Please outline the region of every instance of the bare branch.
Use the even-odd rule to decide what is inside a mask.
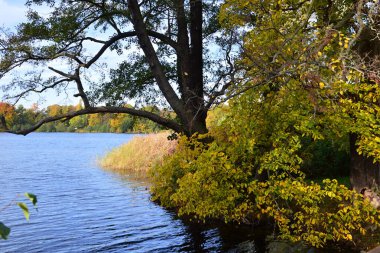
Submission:
[[[128,32],[124,32],[117,35],[113,37],[105,43],[95,56],[89,61],[85,64],[82,65],[83,67],[88,68],[100,58],[103,54],[112,44],[121,39],[137,36],[137,33],[134,31],[130,31]],[[147,31],[148,35],[156,38],[159,39],[165,43],[166,43],[176,49],[177,45],[175,41],[164,35],[157,32],[151,31]]]
[[[66,79],[62,79],[57,81],[50,85],[44,86],[40,89],[39,90],[35,88],[31,88],[24,91],[18,94],[11,97],[7,97],[7,99],[15,99],[16,97],[16,101],[13,104],[19,103],[17,102],[26,95],[31,92],[40,93],[41,93],[48,89],[54,88],[58,85],[64,82],[69,82],[73,80],[67,78]]]
[[[80,64],[83,64],[83,62],[76,56],[72,54],[66,52],[62,52],[57,54],[52,58],[55,59],[61,57],[67,57],[75,61]]]
[[[178,46],[177,42],[173,40],[169,37],[165,35],[154,31],[148,30],[147,31],[148,35],[152,37],[156,38],[160,40],[166,44],[170,46],[177,51],[178,50]]]
[[[75,80],[76,78],[76,76],[75,75],[71,75],[63,72],[52,67],[47,67],[54,72],[55,72],[64,77],[68,78],[72,80]]]
[[[77,88],[79,93],[73,96],[76,96],[74,97],[80,96],[82,98],[84,105],[85,108],[90,108],[90,105],[89,100],[87,96],[84,91],[83,85],[80,76],[80,67],[78,67],[75,72],[75,76],[76,76],[75,80],[77,84]]]
[[[125,32],[117,35],[113,37],[105,43],[95,56],[89,61],[86,64],[82,65],[83,67],[88,68],[100,58],[103,54],[112,44],[121,39],[134,36],[137,34],[133,31],[129,31],[131,32]]]

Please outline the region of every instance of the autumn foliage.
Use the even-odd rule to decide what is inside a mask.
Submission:
[[[7,103],[1,102],[0,103],[0,117],[3,116],[6,122],[12,123],[14,119],[16,112],[15,114],[15,110],[14,106],[11,105]],[[1,124],[0,127],[1,129]]]
[[[380,222],[379,211],[372,207],[368,200],[336,179],[337,175],[329,175],[333,178],[315,178],[307,168],[315,162],[313,150],[318,151],[318,143],[334,143],[333,150],[346,152],[348,161],[350,152],[358,152],[356,157],[374,164],[380,161],[380,92],[376,56],[376,48],[363,54],[366,28],[370,28],[379,35],[378,4],[368,1],[253,1],[227,0],[223,6],[219,15],[220,23],[230,32],[237,28],[244,30],[239,64],[244,71],[241,79],[235,84],[242,91],[228,102],[228,106],[210,128],[210,134],[215,142],[201,141],[206,136],[195,136],[181,139],[177,152],[163,166],[159,166],[154,175],[153,197],[165,206],[176,207],[181,215],[189,215],[202,221],[211,218],[251,224],[258,220],[267,219],[272,221],[279,237],[291,241],[302,241],[320,248],[331,242],[359,243],[361,237],[372,233],[368,228],[378,229]],[[378,41],[375,33],[371,43]],[[357,136],[353,143],[349,136]],[[369,173],[363,169],[362,174]]]

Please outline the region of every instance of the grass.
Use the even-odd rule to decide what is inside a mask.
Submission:
[[[174,152],[176,145],[176,141],[170,141],[166,138],[169,134],[166,132],[146,135],[144,136],[137,136],[127,143],[112,150],[99,160],[100,166],[106,169],[114,171],[122,174],[137,173],[145,174],[151,167],[162,162],[164,157]]]

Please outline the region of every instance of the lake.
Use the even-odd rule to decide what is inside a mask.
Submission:
[[[0,240],[0,252],[149,252],[262,252],[264,237],[252,234],[252,229],[239,229],[232,226],[207,226],[190,223],[180,219],[173,213],[150,201],[150,197],[146,182],[137,181],[102,170],[96,163],[97,159],[111,149],[131,139],[134,135],[124,134],[111,134],[43,133],[33,133],[25,137],[0,133],[0,220],[12,228],[8,241]],[[26,191],[38,195],[38,212],[28,203],[31,215],[28,223],[20,210],[15,204],[4,209],[13,199],[24,200],[21,195]]]

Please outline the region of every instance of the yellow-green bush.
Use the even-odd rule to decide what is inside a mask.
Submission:
[[[340,184],[335,180],[326,179],[321,184],[305,182],[302,173],[298,173],[296,169],[282,159],[290,159],[286,154],[281,158],[283,151],[277,152],[272,151],[261,157],[269,163],[261,168],[261,175],[253,166],[247,166],[249,158],[243,155],[237,156],[231,153],[231,147],[220,145],[216,142],[206,145],[192,139],[186,141],[184,137],[180,142],[180,146],[176,153],[163,164],[153,171],[153,198],[168,207],[177,207],[180,215],[189,215],[200,220],[205,220],[209,218],[240,222],[251,222],[257,219],[268,218],[274,221],[279,232],[280,237],[292,241],[298,241],[302,240],[314,246],[320,247],[329,241],[352,241],[355,234],[366,234],[365,228],[370,224],[379,226],[379,219],[377,211],[357,193]],[[278,159],[277,164],[271,159]]]
[[[379,213],[360,195],[334,180],[326,179],[320,184],[308,181],[302,169],[302,138],[306,137],[318,140],[333,136],[332,130],[319,127],[323,124],[320,118],[307,116],[308,103],[301,91],[293,91],[295,95],[287,96],[281,93],[273,96],[280,96],[264,102],[259,93],[248,93],[234,100],[229,111],[223,114],[224,120],[209,133],[214,141],[210,143],[201,141],[204,136],[195,136],[189,139],[182,137],[176,152],[153,172],[153,198],[160,201],[164,206],[177,207],[180,215],[189,215],[201,220],[212,218],[238,222],[251,222],[257,219],[268,218],[274,222],[281,238],[293,241],[304,241],[314,246],[321,247],[329,241],[353,241],[358,234],[365,234],[368,226],[379,226]],[[288,110],[288,105],[292,105],[292,110]]]
[[[352,134],[359,135],[356,145],[357,151],[376,162],[380,161],[380,103],[380,91],[378,78],[371,81],[372,61],[366,66],[366,60],[358,58],[355,48],[359,48],[362,29],[355,29],[358,18],[367,29],[373,20],[368,18],[360,5],[353,5],[354,1],[332,1],[330,13],[321,12],[324,1],[262,1],[227,0],[224,4],[219,15],[222,25],[227,29],[241,28],[245,32],[242,44],[243,52],[238,63],[243,70],[241,83],[234,83],[230,95],[238,94],[229,104],[221,118],[209,120],[217,124],[209,128],[214,141],[210,144],[199,144],[195,139],[183,140],[177,153],[155,172],[154,198],[161,200],[163,204],[178,207],[179,213],[192,215],[202,220],[209,218],[218,218],[230,221],[244,222],[267,217],[274,221],[281,237],[293,241],[304,241],[319,248],[329,241],[353,241],[356,235],[367,233],[366,227],[379,227],[379,213],[361,196],[334,180],[326,179],[319,183],[309,182],[302,167],[306,164],[305,140],[316,141],[340,141]],[[338,22],[343,25],[339,28],[334,25]],[[326,26],[326,20],[331,20],[330,24]]]

